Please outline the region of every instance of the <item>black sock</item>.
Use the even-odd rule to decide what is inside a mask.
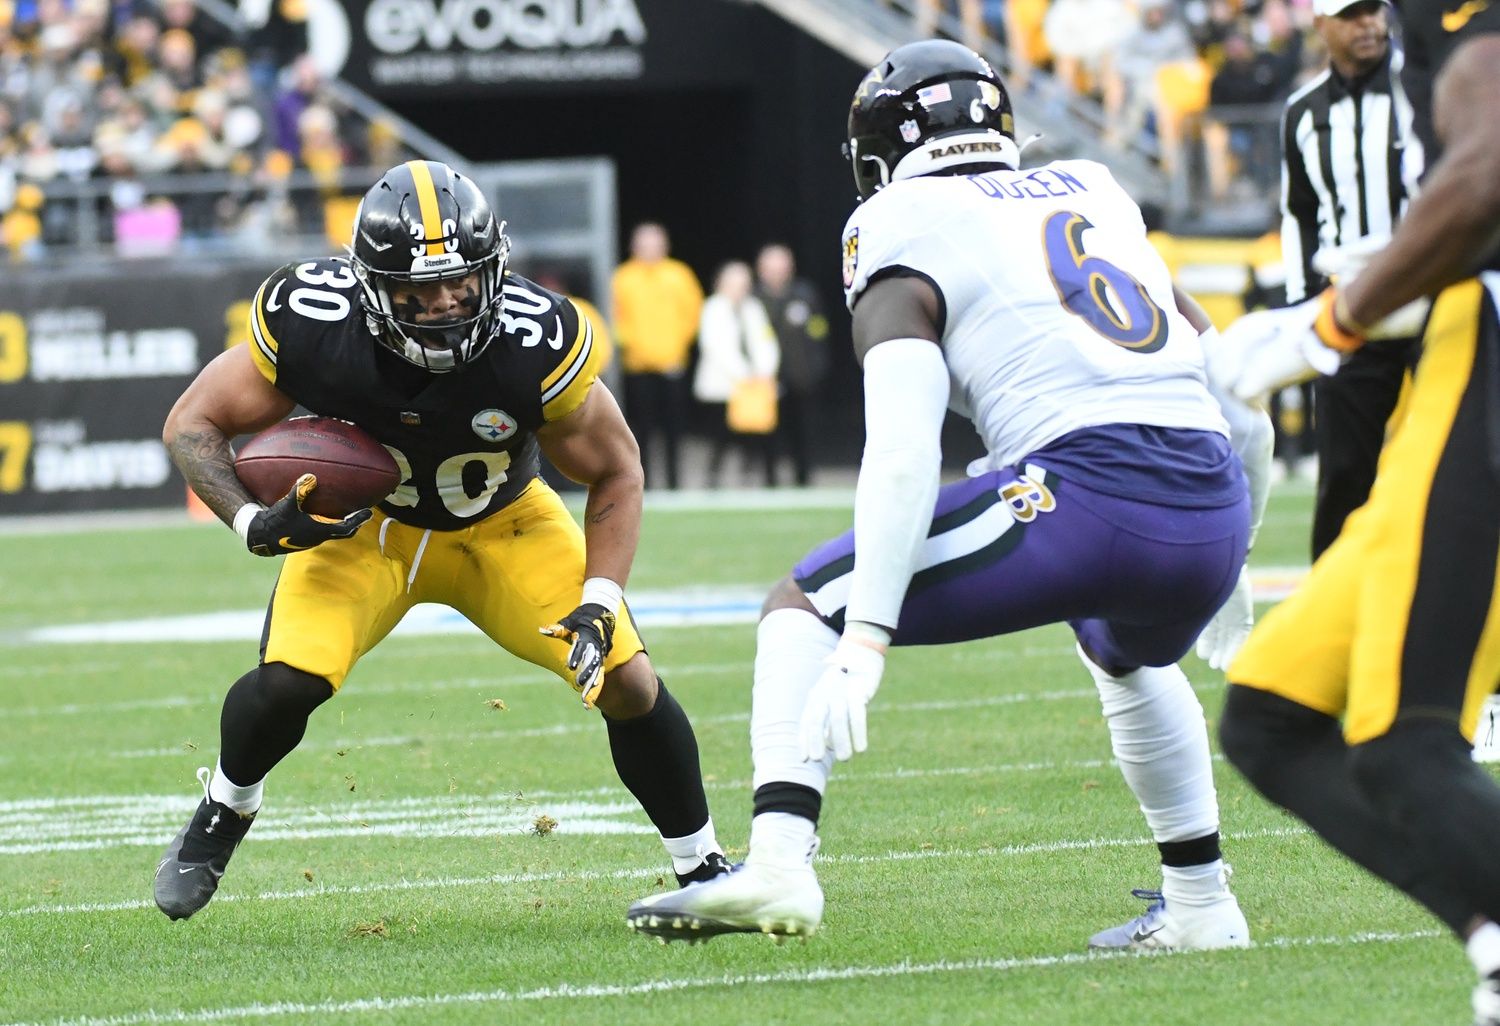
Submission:
[[[1448,882],[1447,876],[1401,834],[1386,814],[1370,801],[1356,781],[1338,720],[1263,690],[1231,684],[1221,723],[1221,742],[1226,757],[1266,797],[1304,820],[1328,843],[1361,866],[1423,903],[1460,937],[1478,908],[1472,901]]]
[[[663,837],[685,837],[703,828],[710,817],[702,783],[697,742],[690,723],[683,710],[658,677],[658,695],[651,711],[636,718],[618,720],[605,716],[612,756],[619,778],[632,793]]]
[[[261,665],[241,677],[226,694],[221,716],[220,768],[231,783],[247,787],[264,778],[278,762],[295,748],[305,734],[308,718],[314,709],[333,695],[333,689],[326,680],[279,663]]]
[[[822,795],[814,789],[805,785],[781,781],[772,781],[761,786],[754,791],[753,817],[764,813],[787,813],[810,820],[816,828],[821,811]]]
[[[1462,895],[1468,912],[1479,912],[1493,921],[1500,916],[1500,881],[1495,874],[1495,853],[1500,850],[1500,789],[1487,770],[1473,762],[1471,746],[1460,733],[1457,723],[1434,720],[1398,721],[1385,735],[1350,749],[1353,775],[1365,798],[1384,812],[1394,834],[1402,839],[1433,868],[1446,887]]]
[[[1162,865],[1170,867],[1187,867],[1203,865],[1214,862],[1222,858],[1219,832],[1215,832],[1201,837],[1179,842],[1158,842]]]

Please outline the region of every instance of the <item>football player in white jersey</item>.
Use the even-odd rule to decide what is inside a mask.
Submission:
[[[866,75],[853,100],[847,148],[861,199],[843,234],[844,282],[865,389],[866,441],[856,493],[853,531],[813,550],[768,597],[759,628],[753,695],[754,814],[747,862],[726,878],[638,901],[627,915],[633,927],[662,938],[701,938],[723,932],[813,933],[821,921],[824,900],[812,866],[821,803],[833,762],[866,750],[866,708],[880,683],[887,646],[950,643],[1067,621],[1102,700],[1115,755],[1162,852],[1163,882],[1143,916],[1090,938],[1090,947],[1221,948],[1248,944],[1247,923],[1227,885],[1204,712],[1177,662],[1194,644],[1221,668],[1248,633],[1249,599],[1242,568],[1265,485],[1249,487],[1220,407],[1205,385],[1202,310],[1177,289],[1147,240],[1139,209],[1102,165],[1072,159],[1021,172],[1005,85],[985,60],[956,42],[925,41],[898,48]],[[948,407],[969,416],[989,452],[964,482],[939,488],[940,429]],[[1237,441],[1260,468],[1268,457],[1269,423],[1250,414]]]

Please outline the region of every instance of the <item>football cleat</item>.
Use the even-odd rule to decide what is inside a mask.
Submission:
[[[1474,1026],[1500,1026],[1500,978],[1491,975],[1481,980],[1474,989],[1472,997],[1472,1005],[1474,1013]]]
[[[1169,909],[1161,891],[1134,889],[1131,894],[1150,903],[1143,914],[1122,925],[1098,932],[1089,939],[1088,946],[1090,950],[1203,950],[1246,947],[1250,944],[1248,925],[1234,896],[1226,889],[1210,904],[1203,906],[1182,905]]]
[[[689,873],[677,873],[676,876],[680,887],[687,887],[691,885],[710,881],[732,872],[732,867],[723,853],[715,851],[702,854],[702,863]]]
[[[167,849],[156,870],[153,889],[156,905],[172,920],[186,919],[204,907],[213,896],[230,858],[252,824],[255,815],[243,816],[226,806],[211,799],[208,794],[209,770],[205,767],[198,770],[198,778],[204,787],[204,796],[190,821],[177,835]]]
[[[709,881],[651,896],[633,904],[626,915],[629,928],[668,942],[673,940],[700,941],[725,933],[762,933],[779,937],[812,935],[820,925],[825,901],[815,873],[810,864],[789,865],[750,861]]]

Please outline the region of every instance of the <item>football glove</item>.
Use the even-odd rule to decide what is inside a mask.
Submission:
[[[326,541],[351,537],[372,516],[370,508],[358,510],[341,519],[328,518],[305,512],[302,506],[318,484],[314,474],[305,474],[299,477],[287,495],[253,517],[245,533],[246,544],[250,552],[260,556],[277,556],[312,548]]]
[[[567,669],[574,674],[573,688],[581,695],[584,708],[592,709],[604,682],[604,663],[611,650],[616,624],[616,615],[597,603],[585,603],[556,623],[539,628],[541,634],[572,643],[567,662]]]
[[[1247,567],[1242,567],[1235,588],[1224,604],[1202,631],[1196,643],[1196,653],[1215,670],[1226,670],[1251,633],[1254,623],[1252,587]]]
[[[1222,333],[1220,341],[1209,355],[1208,372],[1217,387],[1245,402],[1256,403],[1280,389],[1338,369],[1342,357],[1339,351],[1328,346],[1313,330],[1325,300],[1319,297],[1304,303],[1283,309],[1254,311],[1238,319]]]
[[[833,653],[825,660],[825,668],[809,695],[802,716],[800,732],[803,758],[808,761],[821,761],[829,750],[841,761],[867,749],[867,725],[866,708],[878,689],[883,672],[885,657],[882,652],[847,638],[841,638]]]

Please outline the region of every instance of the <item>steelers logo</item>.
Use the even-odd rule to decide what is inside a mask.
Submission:
[[[471,426],[478,437],[485,442],[495,443],[510,438],[517,430],[516,420],[504,411],[496,409],[486,409],[474,415],[471,421]]]

